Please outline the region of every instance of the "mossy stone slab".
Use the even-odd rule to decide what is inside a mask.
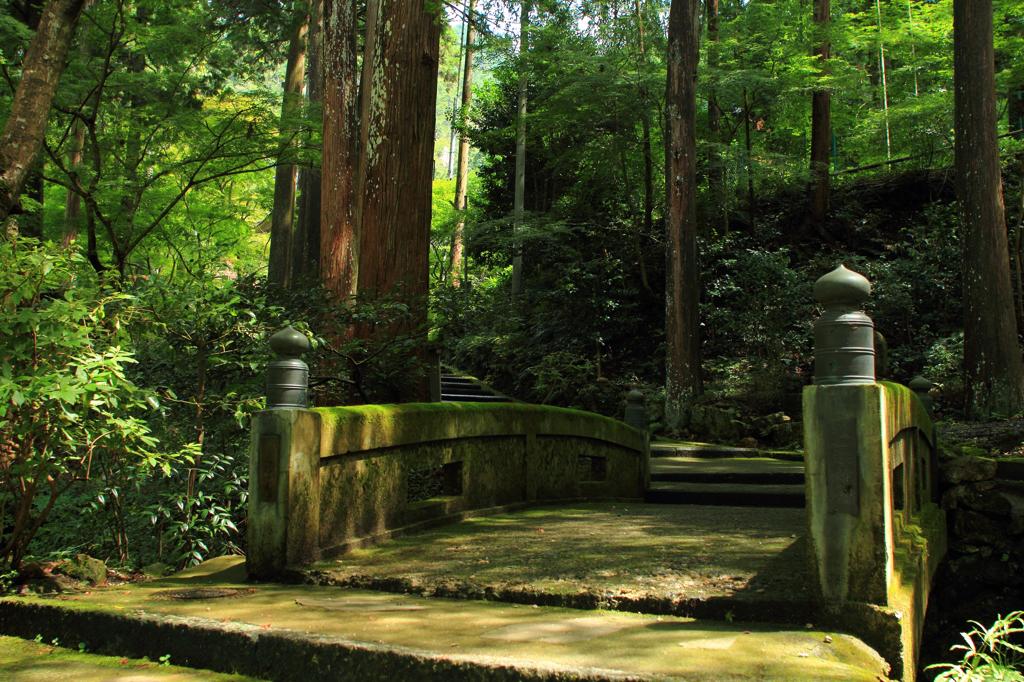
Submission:
[[[231,562],[221,562],[206,572],[127,588],[102,590],[61,599],[11,598],[0,601],[0,612],[48,606],[67,612],[90,613],[124,620],[167,618],[166,636],[180,647],[187,646],[191,627],[204,628],[204,642],[216,642],[211,633],[221,629],[225,635],[217,656],[236,661],[244,659],[234,649],[273,647],[275,635],[297,643],[307,641],[323,662],[337,648],[372,652],[373,675],[359,679],[395,679],[398,661],[418,660],[417,671],[439,670],[446,666],[479,673],[459,675],[457,679],[664,680],[876,680],[885,676],[885,666],[878,654],[855,638],[837,632],[736,622],[707,622],[686,618],[441,599],[315,586],[252,585],[218,580],[218,576],[233,576]],[[161,597],[159,593],[191,584],[238,590],[237,596],[207,600],[174,600]],[[277,670],[292,670],[294,680],[316,668],[308,657],[274,661]],[[358,679],[343,671],[331,679]],[[5,627],[18,622],[9,614]],[[445,679],[431,674],[423,679]],[[65,625],[74,619],[61,616]],[[259,655],[244,660],[259,661]]]

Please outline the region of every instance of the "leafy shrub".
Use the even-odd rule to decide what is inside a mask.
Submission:
[[[135,359],[123,346],[122,324],[132,311],[130,297],[104,292],[77,254],[29,241],[0,241],[0,407],[0,565],[17,568],[29,550],[32,539],[49,518],[56,502],[70,489],[95,475],[102,461],[146,470],[170,469],[176,457],[160,451],[145,418],[157,401],[127,378],[127,368]]]

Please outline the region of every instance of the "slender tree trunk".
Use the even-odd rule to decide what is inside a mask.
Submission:
[[[885,130],[887,160],[891,160],[892,156],[892,143],[889,110],[887,67],[884,41],[882,34],[882,24],[880,0],[875,0],[878,32],[879,38],[879,69],[881,76]]]
[[[319,166],[310,165],[299,169],[299,212],[292,254],[292,273],[291,284],[310,283],[319,276],[321,198],[321,175]],[[322,88],[322,74],[321,69],[323,0],[312,0],[310,4],[310,28],[307,52],[307,95],[310,111],[319,114]],[[318,115],[316,125],[322,133],[323,124],[322,117]]]
[[[302,104],[302,94],[305,72],[306,44],[309,25],[309,14],[304,7],[294,19],[289,46],[284,83],[280,131],[281,139],[275,176],[274,202],[272,211],[268,281],[282,288],[289,285],[293,246],[297,167],[294,161],[294,153],[298,141],[296,137],[297,123]]]
[[[464,232],[466,220],[468,171],[470,144],[466,124],[466,120],[472,100],[472,86],[475,32],[474,17],[476,0],[468,0],[466,23],[465,62],[463,74],[461,109],[457,118],[460,128],[454,207],[458,215],[452,240],[451,261],[451,274],[453,286],[459,287],[463,276]]]
[[[450,128],[447,165],[447,179],[453,178],[453,162],[455,158],[454,148],[455,144],[456,130],[454,123],[456,119],[455,113],[456,109],[459,105],[460,95],[464,94],[464,89],[460,94],[460,88],[457,86],[452,98],[452,124]],[[463,8],[465,17],[460,38],[460,48],[458,62],[464,73],[463,61],[465,56],[465,50],[467,35],[469,28],[469,18],[471,14],[469,7],[470,0],[466,0],[463,4]]]
[[[724,169],[719,146],[722,142],[721,127],[721,111],[714,86],[710,86],[708,94],[708,178],[711,209],[711,224],[724,233],[728,232],[728,219],[725,205],[726,195],[724,189]],[[719,59],[719,0],[706,0],[708,43],[707,57],[709,70],[717,70]]]
[[[322,53],[324,130],[323,137],[320,271],[324,286],[337,297],[345,298],[355,293],[357,282],[354,276],[357,271],[356,259],[358,248],[353,222],[357,129],[356,120],[356,64],[355,13],[353,0],[324,0]]]
[[[641,282],[644,292],[652,293],[643,252],[643,240],[653,237],[654,187],[654,168],[652,144],[649,92],[645,81],[642,80],[640,90],[640,119],[642,135],[641,139],[644,173],[644,199],[643,232],[635,235],[635,245]],[[641,79],[645,78],[647,65],[646,32],[642,0],[635,0],[635,11],[636,15]]]
[[[991,0],[954,0],[955,159],[957,188],[964,224],[964,357],[968,412],[973,415],[1014,414],[1024,406],[1024,378],[1011,289],[1005,215],[996,132],[996,109],[994,75],[993,16]]]
[[[528,71],[526,62],[529,48],[529,17],[531,5],[530,0],[522,0],[520,18],[520,52],[518,102],[516,137],[516,155],[513,218],[513,266],[511,288],[513,296],[519,295],[522,291],[523,269],[523,260],[521,234],[525,212],[526,141],[526,122],[528,99]]]
[[[820,232],[824,232],[824,225],[830,202],[830,178],[829,165],[831,148],[830,93],[825,87],[814,91],[812,97],[812,123],[810,168],[811,174],[810,206],[809,219],[813,226]],[[814,23],[822,34],[814,53],[823,71],[827,69],[826,63],[830,56],[830,43],[827,34],[830,24],[830,0],[814,0]]]
[[[699,32],[699,2],[695,0],[672,0],[669,19],[668,42],[666,110],[669,138],[669,153],[666,164],[668,198],[666,216],[667,240],[666,325],[666,423],[672,430],[684,426],[690,404],[702,393],[699,318],[699,291],[696,202],[696,84]]]
[[[10,112],[0,138],[0,223],[5,222],[10,214],[17,209],[19,196],[44,139],[50,108],[73,38],[76,24],[88,0],[50,0],[44,8],[37,31],[24,58],[22,76],[15,93]]]
[[[745,139],[745,156],[746,168],[747,200],[750,225],[752,230],[756,223],[757,206],[753,175],[752,142],[750,119],[750,104],[746,88],[743,91],[743,104]]]
[[[38,157],[34,163],[26,181],[26,188],[28,197],[39,206],[30,212],[25,212],[22,216],[20,222],[20,232],[23,236],[43,240],[43,205],[45,200],[44,191],[44,165],[42,157]]]
[[[73,244],[78,237],[81,209],[81,196],[76,192],[68,188],[65,207],[63,245],[66,249]],[[85,127],[81,121],[76,119],[73,125],[70,148],[68,152],[68,168],[73,172],[78,172],[81,166],[85,141]]]
[[[1008,105],[1007,109],[1008,123],[1008,129],[1012,136],[1017,139],[1024,139],[1024,85],[1018,82],[1012,85],[1008,94]]]

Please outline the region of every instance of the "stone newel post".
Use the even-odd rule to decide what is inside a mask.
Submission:
[[[865,277],[840,266],[817,281],[813,292],[825,310],[814,326],[815,348],[815,385],[804,388],[803,406],[806,473],[806,497],[813,566],[822,598],[828,602],[851,601],[886,604],[891,559],[886,539],[888,479],[885,467],[886,436],[883,388],[874,381],[874,324],[861,308],[872,290]]]
[[[288,327],[271,336],[269,344],[279,358],[269,363],[267,383],[267,409],[253,415],[250,462],[247,571],[255,578],[270,578],[280,574],[289,566],[306,564],[316,560],[318,551],[319,513],[320,415],[307,409],[308,367],[301,357],[310,347],[308,339],[294,328]]]

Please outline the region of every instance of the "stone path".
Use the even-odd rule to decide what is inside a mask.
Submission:
[[[622,609],[651,611],[722,617],[728,612],[756,617],[760,612],[777,619],[777,604],[786,602],[793,621],[805,622],[800,605],[810,601],[803,536],[804,516],[801,510],[615,503],[590,503],[567,506],[543,507],[476,518],[398,539],[373,548],[358,550],[314,567],[317,579],[347,585],[471,598],[483,598]]]
[[[174,661],[189,663],[190,651],[197,662],[274,679],[394,679],[731,680],[878,680],[883,674],[884,664],[874,651],[851,636],[809,628],[769,626],[738,622],[707,622],[686,618],[431,598],[331,587],[245,584],[240,558],[223,558],[173,578],[142,585],[53,598],[23,597],[0,599],[0,624],[5,629],[80,628],[83,642],[173,651]]]

